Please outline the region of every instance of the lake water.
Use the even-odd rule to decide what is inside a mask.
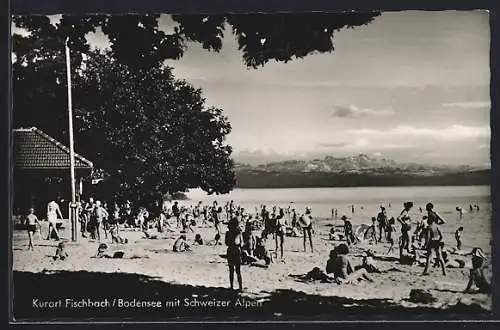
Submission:
[[[201,190],[191,190],[187,195],[190,201],[185,203],[195,203],[199,201],[206,203],[212,203],[215,199],[220,205],[232,200],[237,204],[253,212],[260,204],[266,204],[269,208],[275,205],[279,207],[286,207],[290,206],[302,212],[309,205],[315,218],[331,218],[332,208],[338,209],[338,217],[344,214],[350,217],[353,224],[369,223],[372,216],[376,216],[381,204],[386,206],[389,216],[397,217],[401,211],[403,202],[408,201],[413,201],[415,205],[411,213],[413,221],[420,220],[424,214],[419,212],[419,206],[425,211],[425,203],[432,202],[435,206],[435,210],[443,216],[447,222],[442,228],[447,240],[454,244],[453,233],[459,225],[464,227],[463,239],[465,247],[480,246],[486,251],[490,250],[491,228],[491,186],[419,186],[417,187],[358,187],[336,188],[305,188],[283,189],[235,189],[230,194],[209,196]],[[480,211],[469,212],[469,204],[479,204]],[[458,205],[465,211],[461,219],[456,209]],[[351,205],[355,205],[355,213],[351,212]]]

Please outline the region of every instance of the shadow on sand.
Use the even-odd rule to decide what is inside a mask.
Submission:
[[[358,300],[341,297],[324,297],[291,290],[277,290],[267,294],[263,301],[259,303],[256,299],[244,294],[240,295],[226,288],[216,287],[198,287],[164,282],[157,278],[135,274],[55,271],[48,273],[35,273],[14,271],[14,315],[16,320],[39,320],[73,318],[89,318],[103,320],[114,318],[137,321],[166,320],[282,320],[331,320],[390,319],[394,320],[409,319],[455,319],[464,317],[482,319],[490,317],[479,305],[454,305],[445,310],[440,310],[427,307],[405,308],[389,300],[381,299]],[[163,307],[129,307],[73,308],[64,306],[67,298],[77,301],[83,299],[102,300],[107,298],[112,305],[113,299],[155,301],[162,301]],[[227,301],[229,306],[195,307],[184,304],[196,301]],[[62,300],[62,307],[38,308],[41,301],[58,301]],[[35,304],[33,299],[40,299]],[[167,300],[170,304],[165,306]],[[176,307],[177,298],[179,302]]]

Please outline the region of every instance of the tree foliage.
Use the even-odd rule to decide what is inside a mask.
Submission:
[[[76,98],[81,101],[77,115],[80,129],[77,136],[81,150],[85,151],[98,166],[105,169],[109,177],[105,182],[109,189],[124,197],[142,200],[155,200],[165,193],[171,193],[198,186],[210,193],[227,193],[234,187],[233,163],[230,157],[232,148],[224,143],[225,137],[230,131],[231,127],[221,109],[211,107],[207,108],[200,89],[196,89],[185,81],[175,79],[169,67],[144,70],[131,70],[108,55],[94,54],[88,60],[85,75],[79,77]]]
[[[25,29],[32,33],[34,38],[50,36],[56,42],[62,43],[66,38],[70,38],[72,49],[84,54],[89,48],[84,36],[98,27],[109,37],[113,57],[122,63],[134,67],[146,68],[162,65],[166,59],[180,59],[184,54],[188,42],[199,42],[206,50],[218,52],[222,47],[222,41],[226,24],[231,27],[231,31],[236,37],[246,66],[256,68],[264,65],[271,60],[287,62],[295,58],[301,58],[316,52],[324,53],[334,51],[333,39],[334,32],[346,28],[351,28],[367,24],[380,14],[379,12],[359,13],[352,12],[340,13],[318,13],[248,14],[172,15],[172,19],[179,24],[170,35],[159,29],[158,22],[159,15],[124,15],[108,16],[104,15],[82,16],[71,16],[63,15],[62,19],[55,27],[51,25],[49,19],[43,16],[16,16],[13,20],[16,25]]]

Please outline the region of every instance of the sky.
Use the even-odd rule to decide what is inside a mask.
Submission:
[[[404,162],[444,164],[490,165],[490,145],[489,48],[490,40],[488,12],[424,12],[385,12],[368,25],[334,33],[335,52],[328,54],[317,54],[287,63],[268,62],[263,68],[248,69],[244,64],[233,35],[227,30],[220,53],[207,52],[197,44],[190,44],[183,58],[166,62],[174,68],[176,77],[188,80],[195,86],[203,89],[207,104],[223,109],[233,128],[226,141],[234,148],[233,157],[236,161],[254,164],[291,159],[311,159],[329,156],[346,156],[364,153],[374,157],[382,157]],[[107,48],[106,36],[99,32],[88,37],[94,47]],[[174,22],[164,14],[160,20],[160,28],[166,31],[173,31]]]

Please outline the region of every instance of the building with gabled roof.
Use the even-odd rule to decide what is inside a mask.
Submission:
[[[46,203],[51,200],[59,198],[62,211],[66,210],[71,197],[70,186],[70,149],[38,128],[33,127],[13,129],[13,168],[14,212],[25,213],[28,208],[34,207],[39,217],[44,219]],[[84,178],[89,178],[93,168],[93,163],[75,152],[75,177],[77,181],[77,193],[82,194]]]

